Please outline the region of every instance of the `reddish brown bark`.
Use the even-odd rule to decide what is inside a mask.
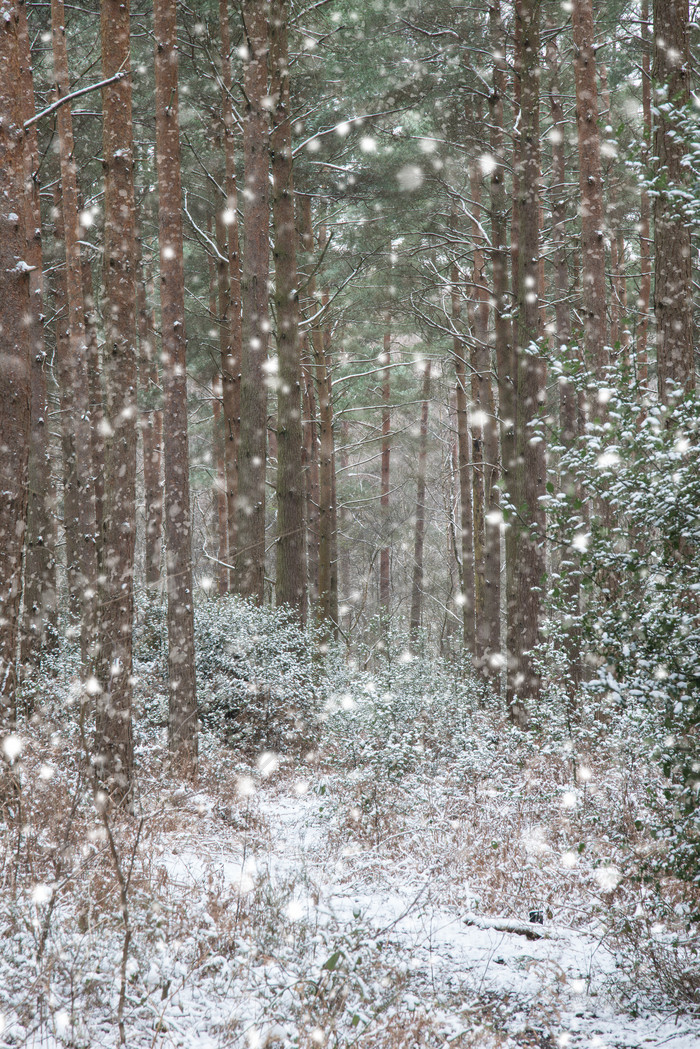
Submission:
[[[276,106],[271,140],[273,187],[272,192],[272,210],[274,237],[276,340],[278,362],[277,417],[277,485],[276,602],[292,607],[303,624],[306,618],[306,541],[304,525],[304,499],[302,465],[302,442],[298,290],[289,86],[286,0],[272,0],[270,8],[270,67]]]
[[[606,287],[605,276],[604,205],[600,145],[598,91],[596,75],[595,36],[592,0],[574,0],[572,10],[579,163],[579,182],[581,199],[582,302],[584,317],[585,348],[589,366],[600,374],[607,362],[606,339]]]
[[[519,240],[517,294],[515,434],[515,516],[509,524],[513,531],[513,559],[516,598],[511,606],[508,627],[509,672],[507,701],[511,717],[522,724],[525,719],[525,702],[539,696],[540,680],[532,661],[532,651],[539,639],[540,596],[544,573],[544,561],[539,532],[542,524],[541,496],[544,492],[541,451],[532,442],[531,422],[537,417],[543,393],[541,386],[542,372],[536,346],[540,333],[540,317],[538,292],[539,248],[539,6],[536,0],[517,0],[516,17],[520,25],[520,45],[515,55],[515,66],[520,78],[521,92],[520,124],[521,132],[518,159],[518,195],[515,201]]]
[[[96,588],[97,584],[96,529],[89,409],[89,388],[87,380],[87,348],[80,239],[79,204],[71,111],[70,104],[64,104],[57,113],[61,179],[61,202],[65,248],[67,309],[68,357],[63,377],[70,387],[71,426],[74,458],[69,471],[76,492],[75,521],[65,520],[65,526],[77,529],[75,546],[79,574],[81,655],[85,668],[93,658],[96,635]],[[70,83],[65,34],[65,14],[63,0],[52,0],[51,9],[54,74],[58,99],[70,91]]]
[[[411,606],[409,626],[409,632],[412,643],[416,644],[420,636],[424,574],[424,542],[426,509],[425,504],[426,482],[427,446],[431,372],[430,360],[425,362],[423,375],[421,418],[419,437],[418,466],[416,497],[415,527]]]
[[[47,356],[45,347],[43,306],[44,298],[43,261],[38,171],[39,159],[36,124],[26,132],[24,154],[24,198],[26,206],[26,260],[29,266],[30,309],[27,328],[31,354],[31,427],[28,484],[27,526],[25,536],[23,603],[23,619],[21,637],[21,663],[26,666],[34,662],[37,654],[47,643],[53,633],[57,607],[55,546],[56,489],[50,471],[47,381]],[[34,116],[34,91],[26,4],[18,4],[18,41],[21,79],[20,98],[22,122]]]
[[[164,415],[166,555],[168,603],[169,733],[169,745],[174,764],[182,775],[193,778],[197,773],[198,730],[195,670],[187,406],[187,370],[184,297],[184,277],[179,118],[176,7],[175,0],[154,0],[156,108],[156,154],[159,194],[159,228]]]
[[[162,461],[163,413],[159,406],[160,397],[155,320],[153,302],[154,290],[150,267],[144,267],[142,263],[137,284],[139,345],[139,382],[145,402],[141,423],[143,452],[145,533],[145,568],[147,589],[152,593],[160,593],[162,586],[162,522],[163,514]]]
[[[636,352],[637,380],[642,390],[646,388],[648,380],[648,334],[651,293],[651,203],[647,186],[643,183],[640,194],[639,251],[640,259],[640,278],[638,302],[638,312],[639,318],[637,331]],[[641,9],[643,131],[642,150],[642,163],[644,168],[648,169],[652,132],[651,101],[651,70],[649,28],[649,0],[642,0]]]
[[[223,386],[220,373],[216,370],[212,376],[212,441],[213,461],[215,465],[215,477],[213,487],[213,495],[215,528],[218,539],[217,560],[217,590],[219,597],[229,592],[229,563],[228,544],[226,475],[222,413],[222,400]],[[214,258],[209,256],[209,311],[213,320],[218,319],[217,298],[217,264]],[[211,234],[211,218],[208,222],[208,233]]]
[[[267,5],[263,0],[244,0],[242,10],[247,56],[244,69],[244,130],[243,135],[245,182],[243,225],[245,248],[241,278],[242,332],[239,471],[238,480],[238,546],[236,552],[236,586],[241,595],[262,603],[264,596],[265,557],[265,511],[267,380],[264,366],[267,360],[269,328],[268,308],[269,252],[269,137],[266,107],[268,96],[267,70],[268,50]]]
[[[452,323],[456,333],[453,337],[453,351],[456,379],[455,411],[457,426],[458,469],[461,512],[461,540],[460,544],[462,592],[460,598],[463,614],[463,630],[464,650],[474,658],[476,646],[474,606],[475,574],[473,543],[473,528],[471,470],[469,439],[468,406],[466,371],[466,346],[461,334],[461,301],[456,264],[451,270],[452,289],[451,293]]]
[[[233,560],[237,544],[238,458],[240,418],[240,385],[242,334],[241,303],[241,273],[238,218],[238,197],[235,161],[235,126],[232,103],[231,45],[228,0],[219,0],[219,15],[221,38],[223,138],[225,165],[226,210],[217,216],[217,240],[227,257],[227,264],[219,260],[219,290],[221,321],[220,333],[223,425],[226,486],[229,563],[233,564]],[[229,580],[233,584],[233,571]]]
[[[0,735],[4,737],[13,728],[16,714],[15,689],[15,666],[23,540],[26,520],[28,462],[31,434],[31,383],[30,344],[24,320],[30,308],[29,274],[26,259],[25,166],[22,109],[17,89],[20,78],[20,57],[18,37],[18,4],[9,0],[2,0],[0,7],[0,201],[0,302],[2,306],[2,322],[0,326],[0,379],[2,383],[0,406],[0,538],[2,545],[0,564]],[[12,782],[7,773],[5,752],[0,747],[0,802],[7,801],[6,790]]]
[[[687,170],[682,165],[688,147],[681,126],[685,109],[690,103],[691,61],[689,43],[689,0],[653,0],[654,48],[652,75],[655,91],[655,116],[654,151],[656,158],[656,193],[654,203],[654,305],[659,395],[664,402],[670,399],[668,383],[679,386],[681,395],[695,389],[695,376],[693,328],[693,294],[691,248],[691,223],[683,211],[682,191],[688,182]]]

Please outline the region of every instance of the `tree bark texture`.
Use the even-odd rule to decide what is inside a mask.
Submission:
[[[579,182],[581,198],[582,302],[583,307],[585,348],[588,364],[599,376],[607,363],[606,338],[606,287],[605,274],[604,205],[600,145],[598,90],[596,75],[595,36],[592,0],[574,0],[572,13],[574,48],[574,65],[579,156]]]
[[[693,327],[693,296],[691,250],[691,223],[684,213],[683,194],[687,179],[682,162],[688,147],[681,126],[684,110],[690,103],[691,62],[689,44],[689,0],[653,0],[654,46],[652,76],[655,91],[654,106],[655,121],[654,150],[656,161],[656,193],[654,203],[654,305],[659,395],[664,402],[669,399],[668,383],[679,385],[682,394],[695,389]]]
[[[176,0],[154,0],[156,98],[156,153],[159,195],[160,289],[164,402],[166,558],[168,605],[169,731],[169,745],[174,766],[185,777],[194,778],[197,772],[198,730],[195,670],[188,436],[185,313],[178,82]]]
[[[539,162],[539,6],[536,0],[517,0],[516,18],[520,26],[520,47],[515,56],[515,68],[519,76],[521,97],[520,120],[521,131],[517,163],[519,192],[515,203],[518,231],[518,257],[516,351],[515,446],[515,515],[510,524],[514,534],[513,563],[517,597],[510,609],[508,646],[511,671],[508,675],[508,708],[514,720],[524,723],[526,701],[538,699],[540,680],[532,661],[532,651],[539,639],[541,590],[544,580],[544,560],[541,542],[542,511],[539,497],[544,493],[543,456],[532,440],[531,423],[537,418],[544,394],[541,385],[542,373],[537,345],[540,317],[538,296],[540,175]]]
[[[30,309],[30,286],[27,260],[24,136],[22,130],[23,108],[17,90],[20,79],[20,57],[18,35],[18,4],[10,0],[0,0],[0,298],[3,308],[0,329],[0,380],[3,386],[0,401],[0,540],[2,544],[0,563],[0,735],[4,736],[13,729],[16,713],[15,687],[17,674],[15,668],[23,542],[27,507],[27,476],[31,431],[31,375],[29,334],[24,321]],[[4,751],[0,750],[0,802],[6,801],[6,789],[10,784]]]
[[[75,519],[65,519],[66,529],[75,528],[75,551],[77,559],[77,586],[80,597],[80,620],[81,654],[85,670],[94,658],[97,628],[96,615],[97,562],[96,551],[96,527],[90,422],[89,388],[87,374],[87,346],[80,237],[79,204],[71,111],[70,104],[65,104],[57,112],[61,181],[61,202],[65,248],[65,273],[67,304],[68,358],[62,371],[64,381],[69,387],[73,458],[68,472],[75,490]],[[63,0],[52,0],[51,9],[54,70],[57,98],[64,96],[70,91],[70,84],[65,32],[65,14]]]
[[[245,185],[243,212],[244,248],[241,282],[242,320],[240,439],[238,470],[238,532],[236,556],[236,585],[240,595],[263,603],[265,567],[265,508],[267,377],[266,370],[269,330],[268,304],[269,256],[269,161],[268,122],[266,108],[268,93],[268,47],[267,4],[262,0],[243,0],[242,13],[247,54],[244,70],[244,129],[243,134]]]
[[[57,496],[50,470],[47,377],[48,365],[44,334],[44,284],[38,168],[39,156],[36,125],[31,125],[25,136],[24,159],[24,197],[26,208],[26,260],[29,266],[30,309],[27,328],[31,354],[31,427],[28,484],[27,525],[25,535],[23,602],[23,618],[21,634],[21,663],[28,667],[51,639],[57,611],[56,570],[56,535],[55,520]],[[22,123],[35,114],[33,78],[26,4],[21,2],[18,6],[18,40],[21,82],[20,97]]]
[[[229,0],[219,0],[219,14],[221,38],[223,140],[224,145],[226,210],[217,216],[217,235],[227,257],[227,264],[219,260],[219,288],[222,323],[221,340],[222,403],[226,486],[229,563],[232,564],[237,545],[238,495],[238,464],[240,421],[240,397],[242,338],[241,299],[241,268],[238,217],[238,197],[235,161],[235,126],[232,103],[231,47],[229,12]],[[233,584],[233,571],[229,580]]]
[[[278,361],[277,486],[276,603],[292,607],[303,624],[306,618],[306,540],[304,524],[304,497],[302,463],[301,371],[300,360],[298,288],[289,87],[289,60],[287,36],[287,0],[272,0],[270,7],[270,66],[276,104],[271,141],[273,186],[272,191],[272,210],[274,237],[276,340]]]
[[[150,267],[143,268],[143,262],[138,272],[137,288],[139,347],[138,378],[145,404],[141,418],[141,427],[143,454],[145,535],[145,569],[147,590],[152,595],[160,594],[162,582],[162,544],[163,506],[162,467],[163,443],[163,412],[160,406],[160,397],[156,326],[153,299],[154,291]]]
[[[474,562],[472,497],[466,369],[466,344],[461,335],[461,300],[457,266],[454,264],[451,275],[452,283],[451,298],[452,322],[455,333],[453,337],[453,351],[456,381],[455,409],[457,428],[458,471],[461,510],[460,523],[461,527],[460,548],[462,571],[462,591],[460,598],[462,606],[464,651],[474,658],[476,649],[475,624],[475,567]]]
[[[409,624],[409,635],[413,645],[417,644],[420,636],[424,574],[424,544],[426,509],[425,505],[429,407],[431,378],[431,365],[429,360],[425,362],[422,389],[421,421],[419,434],[418,469],[416,492],[415,530],[410,619]]]

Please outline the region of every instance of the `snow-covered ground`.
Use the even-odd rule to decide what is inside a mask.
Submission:
[[[288,765],[267,775],[226,768],[223,749],[205,761],[199,790],[153,780],[142,796],[142,819],[113,823],[113,852],[103,823],[84,827],[86,845],[60,861],[54,848],[54,878],[37,874],[35,883],[6,892],[0,960],[1,1046],[118,1046],[127,1046],[214,1049],[265,1046],[465,1046],[695,1049],[700,1043],[700,1018],[678,1013],[662,995],[635,994],[629,966],[622,964],[605,919],[622,874],[610,866],[594,871],[561,843],[534,806],[487,783],[457,799],[450,777],[418,777],[378,794],[369,775]],[[120,911],[114,855],[127,882],[129,943]],[[504,843],[505,827],[517,843],[520,869]],[[29,850],[32,835],[26,829],[18,847]],[[543,921],[530,922],[528,899]]]

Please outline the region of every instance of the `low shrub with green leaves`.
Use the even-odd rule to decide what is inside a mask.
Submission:
[[[700,404],[696,396],[686,398],[669,407],[647,401],[642,408],[627,375],[602,390],[595,389],[590,377],[582,374],[575,380],[587,397],[606,402],[574,447],[560,448],[559,469],[568,482],[558,493],[552,484],[548,505],[550,534],[563,553],[553,580],[552,601],[555,614],[550,630],[557,633],[556,616],[567,616],[581,635],[583,651],[597,668],[584,690],[594,702],[599,725],[624,724],[635,736],[640,760],[654,762],[663,771],[663,788],[652,801],[658,817],[653,833],[665,843],[663,864],[679,877],[700,882]],[[581,608],[577,611],[568,605],[572,575],[581,583]]]

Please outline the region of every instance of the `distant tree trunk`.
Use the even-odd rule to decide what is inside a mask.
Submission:
[[[476,216],[481,209],[481,175],[474,164],[470,172],[471,197],[474,210],[472,221],[473,261],[470,320],[473,334],[471,353],[471,402],[473,536],[475,589],[475,660],[477,668],[483,673],[487,673],[494,612],[493,607],[486,608],[489,598],[488,589],[493,580],[487,577],[487,499],[491,493],[487,491],[487,475],[491,481],[486,445],[493,451],[493,439],[488,429],[495,427],[491,374],[490,350],[488,344],[489,294],[486,284],[485,262],[482,230]],[[476,111],[477,119],[481,120],[481,106]]]
[[[141,427],[143,446],[144,480],[145,558],[146,586],[150,596],[161,594],[162,590],[162,523],[163,513],[162,462],[163,440],[163,411],[158,405],[160,397],[155,319],[153,302],[154,292],[150,266],[144,268],[142,263],[137,286],[139,341],[139,382],[146,402]]]
[[[267,382],[264,366],[267,359],[268,338],[269,220],[269,162],[267,105],[268,101],[268,48],[267,3],[263,0],[244,0],[242,10],[247,56],[244,66],[244,130],[243,134],[245,183],[243,224],[245,245],[241,283],[243,318],[242,334],[238,516],[238,547],[236,551],[236,584],[239,593],[260,603],[264,600],[265,548],[265,503]]]
[[[230,563],[228,549],[227,504],[226,471],[224,445],[225,441],[222,420],[222,403],[223,385],[219,371],[215,370],[212,376],[212,442],[213,460],[216,472],[213,490],[215,525],[218,538],[217,560],[217,591],[219,596],[225,595],[229,589],[229,571],[226,565]],[[212,320],[218,319],[217,296],[217,263],[211,255],[209,261],[209,309]],[[208,232],[211,233],[211,219],[208,223]]]
[[[424,571],[424,543],[426,510],[425,505],[428,425],[431,373],[431,365],[429,359],[424,366],[420,431],[419,436],[418,467],[416,499],[414,550],[414,557],[409,635],[413,645],[417,644],[420,635]]]
[[[238,499],[238,465],[240,422],[240,395],[242,340],[241,295],[241,273],[238,220],[238,198],[235,161],[235,126],[232,103],[231,49],[229,11],[229,0],[219,0],[219,15],[221,39],[222,85],[222,110],[224,138],[226,210],[217,217],[217,238],[228,259],[228,264],[219,261],[219,289],[221,320],[221,344],[222,401],[226,486],[229,563],[233,564],[237,543]],[[230,584],[234,583],[234,572],[230,571]]]
[[[320,427],[319,496],[319,620],[337,633],[338,621],[337,558],[335,495],[335,456],[333,422],[333,405],[330,366],[330,340],[328,331],[316,326],[312,334],[314,351]],[[323,227],[320,234],[321,246],[326,244],[326,233]],[[323,299],[326,305],[328,295],[324,293]]]
[[[582,293],[584,320],[585,349],[589,365],[600,375],[607,362],[606,339],[606,298],[604,229],[605,225],[600,145],[598,91],[596,74],[595,35],[592,0],[573,0],[574,73],[575,77],[581,207]]]
[[[23,107],[18,92],[21,70],[18,30],[18,3],[5,0],[0,21],[0,197],[2,201],[0,247],[0,380],[3,386],[0,401],[0,536],[3,551],[0,560],[0,736],[5,737],[14,727],[16,715],[16,652],[21,585],[22,552],[27,508],[27,478],[31,431],[31,386],[30,341],[25,319],[30,311],[30,288],[27,262],[24,135],[22,131]],[[0,804],[8,800],[13,781],[6,764],[7,757],[0,746]]]
[[[390,526],[389,517],[390,487],[391,425],[390,394],[391,332],[391,316],[386,316],[382,358],[383,367],[382,376],[382,430],[381,453],[380,500],[381,512],[380,516],[383,544],[380,551],[379,604],[384,630],[388,626],[391,594],[390,583],[390,561],[391,547],[389,541]]]
[[[569,194],[566,172],[565,142],[567,130],[559,83],[560,58],[552,25],[548,23],[547,63],[549,68],[549,98],[553,133],[551,137],[552,161],[551,195],[552,203],[552,238],[556,304],[555,309],[556,341],[559,352],[569,356],[571,344],[571,315],[569,301],[569,275],[567,257],[566,207]],[[578,436],[578,415],[577,392],[566,370],[559,380],[559,406],[560,440],[565,449],[571,449]],[[566,653],[571,684],[570,696],[572,700],[581,682],[580,635],[579,627],[570,621],[564,624]],[[569,614],[574,620],[580,610],[580,585],[577,573],[569,569],[563,580]],[[562,472],[561,487],[569,496],[576,495],[576,479]]]
[[[68,317],[68,357],[65,378],[70,387],[71,425],[73,436],[74,460],[69,471],[74,481],[76,492],[77,536],[76,551],[79,567],[79,587],[81,611],[81,655],[85,668],[93,658],[96,635],[96,588],[97,582],[96,529],[87,372],[87,352],[80,238],[79,207],[71,111],[70,104],[64,104],[57,112],[61,178],[61,199],[66,266],[66,286]],[[61,97],[69,93],[70,84],[65,34],[65,16],[63,0],[52,0],[51,8],[54,72],[57,96]]]
[[[638,304],[638,320],[636,347],[636,358],[637,380],[641,390],[645,388],[648,381],[648,333],[651,292],[651,204],[648,188],[643,183],[640,193],[639,251],[640,261],[640,278]],[[644,170],[648,169],[652,132],[651,97],[651,73],[649,27],[649,0],[642,0],[641,7],[642,73],[642,103],[643,113],[642,166]]]
[[[221,386],[219,373],[217,371],[212,378],[212,387],[213,433],[212,437],[213,457],[216,471],[213,489],[214,493],[215,520],[218,539],[217,592],[220,597],[228,593],[229,573],[227,567],[228,550],[225,461],[222,428]]]
[[[92,469],[94,490],[96,538],[96,554],[98,571],[102,570],[103,559],[102,538],[104,514],[105,482],[104,472],[105,466],[104,403],[102,383],[102,368],[100,356],[97,326],[97,311],[93,291],[92,268],[89,260],[83,256],[82,267],[83,296],[85,307],[85,325],[87,348],[87,363],[90,418],[90,430],[92,457]]]
[[[156,156],[159,192],[159,228],[164,415],[166,553],[168,604],[169,745],[174,765],[181,774],[189,778],[197,777],[198,731],[195,668],[187,404],[184,274],[180,153],[176,7],[175,0],[154,0],[155,71],[156,93]]]
[[[29,266],[30,306],[28,330],[31,360],[31,429],[28,486],[27,526],[25,534],[23,605],[23,620],[21,634],[21,663],[28,668],[48,642],[50,632],[54,629],[57,607],[55,550],[56,544],[55,520],[56,494],[50,467],[47,382],[46,378],[47,360],[44,336],[44,292],[40,202],[38,173],[39,159],[36,124],[26,132],[24,154],[24,198],[26,206],[26,260]],[[20,100],[22,109],[21,120],[25,121],[34,115],[34,91],[26,3],[19,3],[18,40],[21,78]]]
[[[491,253],[494,312],[494,343],[498,389],[501,466],[504,490],[511,495],[515,466],[514,428],[515,424],[515,361],[508,289],[507,202],[505,186],[504,123],[504,99],[506,85],[505,37],[501,17],[499,0],[495,0],[489,8],[490,40],[494,60],[492,93],[489,98],[490,147],[494,162],[490,185]],[[517,597],[514,584],[513,546],[514,531],[508,527],[505,536],[506,570],[506,619],[511,622]],[[500,651],[502,642],[500,628],[500,585],[492,597],[492,607],[499,607],[499,628],[492,643],[492,664],[495,672],[508,663],[508,655]],[[495,552],[497,547],[500,569],[500,539],[502,515],[499,508],[498,489],[493,485],[491,548]]]
[[[104,295],[105,305],[104,389],[105,443],[105,492],[102,535],[102,564],[100,595],[100,683],[103,690],[97,701],[96,740],[104,783],[115,801],[129,802],[133,769],[133,746],[131,718],[133,667],[133,589],[136,519],[135,489],[137,430],[137,298],[135,272],[137,264],[131,81],[128,76],[102,89],[103,117],[103,166],[105,177]],[[105,0],[101,8],[102,65],[104,78],[111,78],[120,70],[130,71],[130,3]]]
[[[473,542],[472,490],[471,486],[468,413],[466,387],[466,345],[460,334],[454,334],[453,339],[453,350],[456,378],[456,399],[455,410],[457,426],[458,469],[461,511],[461,540],[462,592],[460,596],[463,615],[464,651],[474,658],[476,646],[474,606],[475,574]],[[461,317],[461,303],[457,268],[454,264],[451,275],[452,285],[451,297],[452,321],[455,332],[460,333]]]
[[[307,539],[308,601],[311,608],[316,609],[318,603],[319,587],[319,506],[320,502],[319,485],[319,445],[315,390],[311,365],[307,364],[303,368],[304,440],[305,474],[306,529]]]
[[[276,339],[278,360],[277,429],[278,446],[277,490],[276,603],[292,606],[303,625],[306,618],[307,603],[306,584],[306,547],[302,461],[303,438],[301,412],[298,283],[297,274],[291,127],[289,109],[289,80],[286,0],[272,0],[270,8],[270,66],[276,104],[271,142],[273,186],[272,193],[272,210],[274,233]]]
[[[544,561],[538,532],[543,523],[540,496],[545,492],[541,453],[532,442],[530,424],[537,416],[543,393],[541,386],[542,372],[536,349],[540,319],[538,289],[539,253],[539,6],[536,0],[516,0],[516,18],[520,26],[520,46],[515,56],[516,70],[519,74],[521,95],[520,122],[521,134],[517,161],[518,195],[515,204],[518,231],[517,330],[516,344],[515,491],[516,519],[510,523],[515,534],[513,551],[517,599],[514,603],[509,629],[508,650],[513,663],[508,679],[508,706],[512,718],[519,723],[526,722],[525,701],[539,697],[540,681],[532,661],[532,651],[539,640],[540,594],[544,579]]]
[[[692,262],[691,257],[691,222],[684,212],[682,192],[689,179],[682,163],[688,148],[681,124],[690,101],[691,61],[689,43],[689,0],[653,0],[654,48],[652,79],[655,86],[655,119],[654,148],[658,189],[654,203],[654,310],[655,316],[659,397],[665,402],[669,400],[668,383],[677,384],[685,394],[695,389]]]

